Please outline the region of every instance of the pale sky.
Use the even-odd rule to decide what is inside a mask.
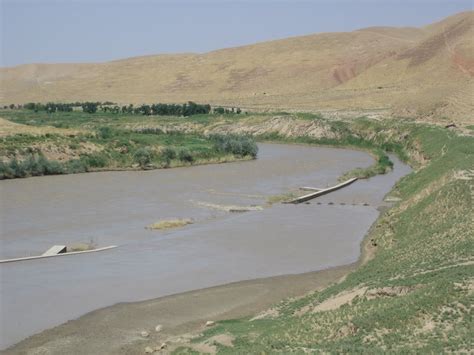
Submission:
[[[99,62],[149,54],[188,52],[202,52],[287,37],[322,32],[348,31],[371,26],[422,26],[459,12],[473,9],[473,0],[305,0],[286,1],[254,0],[209,0],[205,1],[177,0],[137,0],[1,0],[1,66],[11,66],[28,63]]]

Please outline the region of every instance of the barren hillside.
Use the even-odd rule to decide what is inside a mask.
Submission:
[[[473,92],[474,58],[474,12],[465,12],[447,18],[440,22],[421,28],[402,28],[374,27],[347,33],[325,33],[268,42],[200,54],[159,55],[133,58],[97,64],[32,64],[0,69],[2,84],[2,93],[0,100],[1,104],[54,101],[109,100],[121,103],[170,102],[197,101],[262,109],[302,110],[317,111],[337,110],[358,112],[369,110],[380,110],[397,115],[436,120],[447,117],[461,123],[472,121],[474,114]]]

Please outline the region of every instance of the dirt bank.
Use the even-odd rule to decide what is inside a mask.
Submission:
[[[341,278],[356,267],[356,263],[326,270],[296,275],[282,276],[239,282],[136,303],[123,303],[92,312],[72,321],[30,337],[5,351],[5,354],[143,354],[147,346],[154,348],[164,342],[168,343],[167,349],[169,350],[178,345],[191,333],[199,332],[203,328],[206,321],[251,316],[267,309],[277,302],[289,297],[297,297],[314,290],[323,288]],[[157,325],[162,325],[163,330],[159,332],[154,331]],[[148,332],[148,336],[142,336],[141,332]]]

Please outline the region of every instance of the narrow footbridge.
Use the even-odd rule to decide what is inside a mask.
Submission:
[[[109,246],[95,249],[89,250],[70,252],[65,252],[66,246],[54,246],[46,252],[41,255],[6,259],[0,260],[0,264],[5,263],[16,262],[21,261],[41,259],[54,257],[65,256],[76,255],[80,254],[93,253],[107,250],[112,249],[118,247],[114,245]]]
[[[342,188],[351,184],[357,180],[357,178],[352,178],[348,180],[341,183],[328,188],[321,189],[317,188],[309,187],[303,187],[300,189],[308,191],[314,191],[311,193],[307,194],[286,202],[287,203],[297,204],[308,201],[317,197],[324,195]]]

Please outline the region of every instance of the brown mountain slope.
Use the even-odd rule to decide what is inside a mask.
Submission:
[[[327,33],[291,38],[200,54],[160,55],[134,58],[97,64],[33,64],[0,69],[2,89],[1,104],[43,101],[109,100],[124,103],[197,101],[257,108],[318,110],[349,110],[353,111],[383,109],[396,114],[434,118],[445,116],[468,123],[473,117],[474,33],[474,12],[464,12],[423,28],[402,28],[374,27],[347,33]]]

